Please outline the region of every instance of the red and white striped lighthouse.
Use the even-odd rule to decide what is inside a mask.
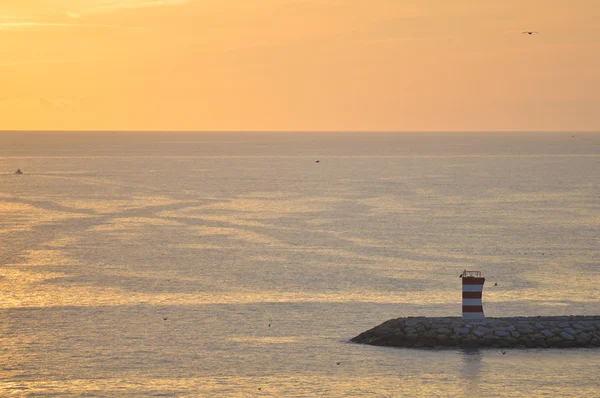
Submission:
[[[482,303],[482,292],[485,279],[481,275],[481,271],[469,271],[465,270],[461,275],[462,281],[462,309],[463,319],[485,319]]]

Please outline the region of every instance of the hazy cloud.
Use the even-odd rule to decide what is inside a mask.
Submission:
[[[43,97],[39,99],[41,105],[47,108],[63,108],[71,106],[75,104],[76,100],[72,98],[62,97],[55,97],[51,98]]]
[[[0,20],[0,31],[17,31],[38,30],[42,30],[50,28],[75,28],[79,27],[92,28],[106,28],[113,29],[118,28],[120,26],[104,24],[91,24],[69,23],[52,23],[28,20],[26,21],[17,21],[19,22],[12,21],[8,22]]]
[[[390,43],[412,42],[419,41],[428,41],[446,39],[449,37],[443,37],[439,36],[435,37],[388,37],[376,39],[358,39],[359,42],[376,44],[379,43],[383,44]]]
[[[86,10],[86,12],[90,13],[112,11],[123,9],[146,8],[150,7],[173,6],[189,4],[192,0],[105,0],[97,3],[96,5]]]
[[[96,14],[111,13],[126,9],[174,6],[189,4],[193,0],[56,0],[40,2],[37,0],[9,0],[4,3],[0,0],[0,21],[18,20],[55,18],[58,17],[75,19],[79,19],[86,15]]]
[[[31,108],[37,108],[42,107],[49,110],[70,107],[76,105],[78,101],[77,99],[68,97],[29,97],[18,95],[13,97],[0,99],[0,107],[7,106],[13,106]]]
[[[32,17],[20,16],[0,16],[0,22],[3,21],[8,21],[21,20],[25,20],[32,19]]]
[[[101,58],[66,58],[64,59],[38,59],[16,60],[11,60],[3,62],[0,61],[0,67],[12,67],[33,65],[44,64],[60,64],[75,63],[92,62],[101,61]]]

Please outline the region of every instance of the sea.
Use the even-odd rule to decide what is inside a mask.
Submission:
[[[117,397],[600,397],[600,349],[581,349],[398,349],[349,343],[351,338],[391,318],[414,316],[461,316],[461,271],[480,270],[486,279],[483,297],[485,316],[600,315],[600,134],[573,132],[402,132],[0,132],[0,396]]]

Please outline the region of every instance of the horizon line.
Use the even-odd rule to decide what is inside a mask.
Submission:
[[[0,129],[0,133],[14,133],[18,132],[27,133],[401,133],[499,133],[600,133],[600,129],[596,130],[276,130],[272,129],[266,130],[154,130],[136,129],[130,130],[108,129],[89,129],[77,130],[73,129],[59,130],[49,129],[51,130],[25,129]]]

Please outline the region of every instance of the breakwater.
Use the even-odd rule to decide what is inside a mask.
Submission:
[[[600,347],[600,316],[553,316],[551,317],[516,317],[488,318],[476,321],[455,317],[414,317],[391,319],[353,338],[351,342],[381,346],[422,348],[431,347],[486,347],[509,348],[545,348]]]

